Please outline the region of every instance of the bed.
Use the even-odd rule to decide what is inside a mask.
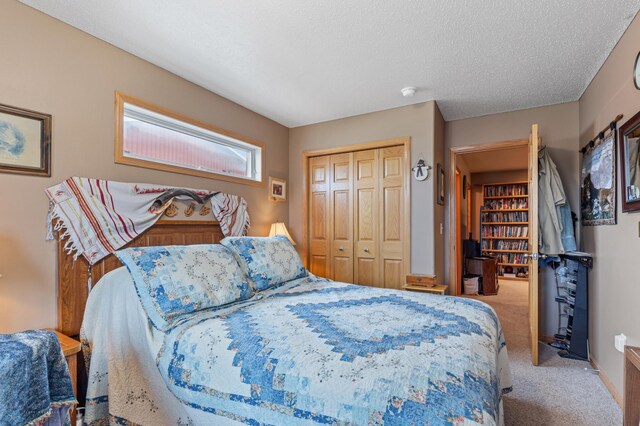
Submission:
[[[197,303],[183,298],[177,315],[168,320],[153,310],[167,301],[164,292],[160,304],[153,305],[143,293],[139,272],[122,267],[107,273],[92,290],[85,309],[82,338],[89,371],[88,376],[85,421],[89,424],[217,425],[236,424],[309,425],[502,424],[502,394],[510,390],[511,380],[506,348],[499,320],[491,307],[475,300],[366,287],[330,281],[293,268],[294,279],[261,285],[260,276],[250,275],[259,291],[246,292],[234,287],[238,301],[185,313],[184,309]],[[144,249],[124,260],[129,268],[132,259],[146,266],[150,262],[139,260],[152,250]],[[162,260],[150,263],[181,268],[167,250]],[[289,259],[280,263],[289,269]],[[164,272],[151,277],[166,276]]]

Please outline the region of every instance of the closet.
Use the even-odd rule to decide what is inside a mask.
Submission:
[[[310,156],[308,160],[308,249],[309,269],[314,274],[342,282],[401,289],[408,269],[408,211],[409,205],[407,167],[408,144],[333,154]]]

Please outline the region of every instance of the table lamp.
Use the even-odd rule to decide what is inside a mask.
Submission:
[[[276,222],[272,224],[270,229],[269,236],[282,235],[286,236],[293,245],[297,245],[296,244],[293,240],[288,232],[286,227],[284,223],[282,222]]]

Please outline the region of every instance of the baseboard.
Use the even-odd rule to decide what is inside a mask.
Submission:
[[[599,366],[595,359],[591,358],[591,364],[594,369],[599,370],[599,377],[613,397],[622,410],[623,408],[623,400],[613,385],[611,381],[608,377]]]

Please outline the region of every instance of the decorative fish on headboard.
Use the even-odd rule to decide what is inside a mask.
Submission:
[[[165,192],[154,200],[149,210],[150,213],[157,214],[163,212],[168,206],[167,204],[177,197],[187,197],[191,198],[200,204],[204,204],[220,192],[213,192],[203,196],[202,197],[195,191],[187,189],[170,189]]]

